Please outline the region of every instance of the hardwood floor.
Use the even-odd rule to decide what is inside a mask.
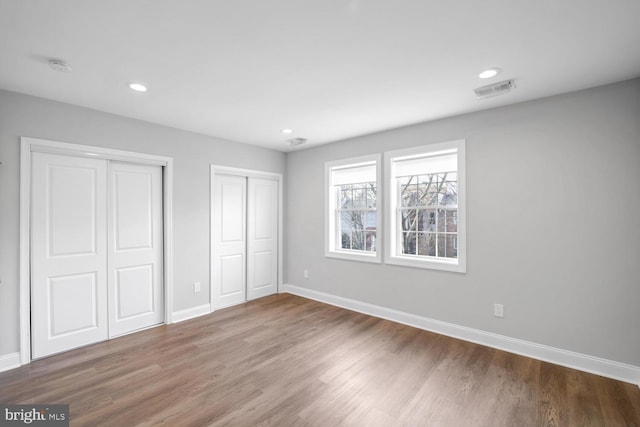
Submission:
[[[640,391],[639,387],[443,336],[282,293],[174,325],[162,326],[47,358],[0,375],[0,403],[70,403],[71,426],[209,426],[513,426],[640,426]]]

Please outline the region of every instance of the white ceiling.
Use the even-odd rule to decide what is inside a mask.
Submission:
[[[640,76],[640,0],[461,0],[455,1],[403,0],[0,0],[0,88],[47,98],[213,136],[288,151],[288,137],[308,137],[306,147],[419,122],[614,82]],[[510,93],[487,100],[476,100],[473,88],[506,79],[515,79],[517,88]],[[61,58],[74,66],[71,73],[54,72],[46,65],[49,58]],[[501,67],[504,73],[487,81],[476,77],[486,67]],[[134,80],[148,85],[148,93],[133,93],[126,85]],[[294,128],[293,135],[282,135],[281,128]]]

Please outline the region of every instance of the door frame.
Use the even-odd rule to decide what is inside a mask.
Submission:
[[[209,262],[210,264],[209,297],[210,312],[215,311],[213,282],[214,282],[213,260],[215,255],[214,216],[215,209],[214,202],[215,177],[219,174],[241,176],[251,178],[259,178],[275,180],[278,184],[278,263],[277,286],[277,293],[283,292],[283,192],[283,175],[279,173],[240,168],[210,164],[210,257]]]
[[[141,164],[162,166],[163,188],[163,256],[164,316],[164,324],[172,324],[173,300],[173,255],[172,240],[173,170],[173,158],[143,153],[112,149],[102,147],[69,143],[26,137],[21,137],[20,172],[20,258],[19,287],[20,365],[31,363],[31,325],[30,314],[31,310],[30,291],[30,251],[31,232],[30,227],[31,189],[31,153],[36,152],[130,162]]]

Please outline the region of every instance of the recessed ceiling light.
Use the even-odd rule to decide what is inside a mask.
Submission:
[[[491,68],[484,70],[477,76],[482,79],[486,79],[491,78],[496,76],[501,72],[501,68]]]
[[[145,92],[147,91],[147,87],[142,84],[138,83],[131,83],[130,85],[129,83],[129,88],[135,91],[140,92]]]
[[[289,134],[293,133],[293,130],[288,128],[284,128],[286,129],[281,129],[281,132],[284,134]]]

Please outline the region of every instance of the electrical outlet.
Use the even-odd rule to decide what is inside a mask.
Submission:
[[[195,293],[199,293],[201,290],[201,282],[194,282],[193,286],[194,292]]]
[[[310,278],[309,277],[309,271],[306,269],[304,269],[303,273],[303,277],[306,279]]]
[[[502,304],[494,304],[494,316],[502,318],[504,317],[504,305]]]

